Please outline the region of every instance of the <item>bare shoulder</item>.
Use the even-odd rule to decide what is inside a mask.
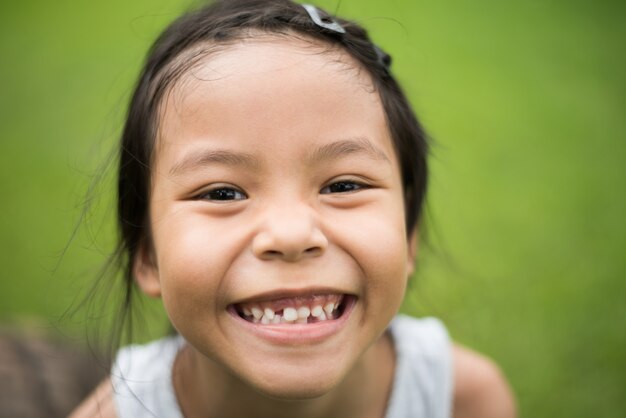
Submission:
[[[517,417],[514,397],[508,384],[496,364],[486,357],[464,347],[454,345],[453,352],[455,380],[453,418],[512,418]]]
[[[110,379],[106,378],[73,412],[68,418],[117,418],[113,398],[113,391]]]

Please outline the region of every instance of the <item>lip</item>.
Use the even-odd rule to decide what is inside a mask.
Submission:
[[[345,305],[341,316],[336,319],[307,324],[272,324],[262,325],[249,322],[239,316],[232,304],[227,310],[236,323],[255,336],[272,344],[284,346],[287,345],[294,346],[311,345],[318,344],[330,338],[341,331],[346,325],[356,304],[357,300],[356,296],[345,293]],[[276,297],[275,292],[271,297]],[[293,292],[290,297],[294,297]],[[255,301],[260,299],[254,298]],[[334,291],[330,293],[338,293]]]
[[[256,294],[255,296],[245,298],[231,304],[236,305],[247,303],[261,303],[281,299],[300,298],[304,298],[319,295],[340,294],[347,295],[351,295],[351,292],[335,288],[317,287],[316,288],[298,289],[286,289],[278,291],[270,291]]]

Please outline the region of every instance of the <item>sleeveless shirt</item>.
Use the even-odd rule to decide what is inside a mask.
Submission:
[[[389,329],[393,341],[396,357],[393,385],[387,408],[385,418],[449,418],[451,413],[453,382],[453,368],[451,356],[451,345],[446,329],[440,321],[434,318],[418,319],[399,314],[390,322]],[[161,339],[146,345],[135,345],[123,348],[118,353],[111,372],[111,379],[118,418],[183,418],[172,384],[172,367],[177,354],[186,341],[180,336],[173,336]]]

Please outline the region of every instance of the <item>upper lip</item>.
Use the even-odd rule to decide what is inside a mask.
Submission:
[[[244,298],[234,303],[232,305],[255,302],[258,303],[271,301],[281,299],[303,297],[309,297],[319,295],[339,294],[348,295],[354,294],[352,292],[341,289],[326,287],[311,287],[307,288],[281,289],[270,290],[265,292],[258,293],[252,296]]]

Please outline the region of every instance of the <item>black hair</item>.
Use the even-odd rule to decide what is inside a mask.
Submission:
[[[165,29],[150,49],[130,103],[121,139],[118,180],[118,202],[119,242],[116,254],[121,256],[126,294],[125,302],[126,308],[130,307],[130,299],[134,286],[133,263],[142,246],[150,246],[149,210],[151,165],[158,128],[159,107],[170,88],[191,67],[214,49],[251,36],[259,32],[318,40],[329,46],[338,47],[349,54],[370,76],[382,102],[389,130],[400,164],[404,193],[407,233],[411,234],[419,221],[427,183],[427,143],[425,134],[408,101],[389,69],[390,58],[371,41],[365,29],[354,22],[331,16],[321,9],[317,9],[323,22],[336,22],[344,29],[343,33],[315,23],[302,5],[288,0],[219,0],[182,16]]]

